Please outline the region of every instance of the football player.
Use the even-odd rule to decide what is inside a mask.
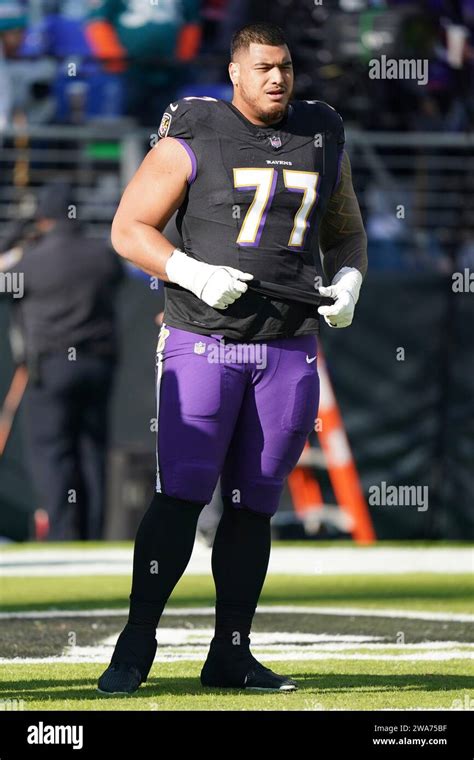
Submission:
[[[212,571],[216,587],[215,632],[200,678],[203,686],[288,691],[296,689],[296,681],[262,666],[250,651],[250,629],[266,574],[270,552],[270,519],[277,509],[285,479],[297,463],[318,411],[317,338],[320,314],[334,329],[350,326],[367,265],[366,236],[352,184],[341,116],[323,101],[292,101],[294,77],[291,56],[281,30],[269,23],[241,28],[233,37],[229,72],[234,90],[232,103],[210,98],[186,98],[170,104],[162,118],[157,144],[151,149],[125,191],[112,225],[112,241],[118,253],[151,275],[164,280],[166,293],[165,316],[157,348],[156,363],[158,432],[156,493],[136,535],[129,619],[118,640],[111,663],[99,680],[99,690],[105,694],[132,693],[147,679],[156,651],[156,629],[168,598],[190,560],[199,513],[211,498],[220,475],[224,510],[212,549]],[[165,226],[175,212],[182,248],[167,240]],[[322,287],[323,273],[331,284]]]

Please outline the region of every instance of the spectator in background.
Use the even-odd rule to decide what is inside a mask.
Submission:
[[[30,123],[49,123],[55,118],[55,103],[51,93],[51,84],[56,76],[57,64],[55,60],[56,50],[45,45],[44,18],[31,26],[26,11],[26,3],[16,2],[9,0],[0,0],[0,132],[8,125]],[[34,63],[28,60],[29,56],[34,58]]]
[[[200,10],[201,0],[160,0],[159,4],[147,0],[96,0],[90,2],[90,10],[86,24],[86,34],[94,54],[99,58],[112,60],[105,64],[111,71],[125,70],[126,84],[126,112],[147,126],[155,124],[158,116],[175,96],[176,89],[189,79],[189,73],[177,64],[193,60],[200,46]]]
[[[0,133],[11,124],[18,94],[12,80],[12,73],[10,61],[17,54],[22,42],[27,22],[24,6],[19,2],[14,2],[10,0],[0,0]]]
[[[49,515],[49,539],[102,539],[105,501],[105,465],[108,424],[108,406],[117,357],[115,306],[117,287],[122,277],[122,268],[118,258],[107,243],[85,237],[79,223],[69,217],[71,207],[71,188],[65,183],[53,183],[42,190],[36,216],[36,228],[41,237],[22,244],[22,258],[8,270],[23,277],[23,296],[19,303],[24,334],[29,381],[26,397],[27,444],[30,456],[32,473],[41,506]],[[8,244],[10,257],[14,241],[10,238]]]
[[[41,121],[66,122],[80,124],[93,119],[114,118],[120,117],[123,112],[122,82],[119,73],[104,71],[101,63],[94,60],[94,53],[88,42],[84,26],[85,10],[81,18],[81,3],[74,7],[69,3],[44,0],[41,15],[30,24],[24,39],[20,52],[29,71],[36,75],[33,91],[38,95],[33,103],[31,98],[28,113],[30,121],[39,121],[40,102],[43,106]],[[28,58],[34,60],[33,66]],[[71,72],[71,63],[75,68]]]
[[[404,20],[397,43],[398,58],[427,58],[429,62],[429,75],[426,87],[417,87],[416,83],[408,81],[398,83],[396,97],[391,109],[404,113],[407,126],[414,131],[462,131],[472,128],[474,108],[474,0],[424,0],[415,4],[406,0],[387,0],[387,6],[401,11],[406,7],[412,11]]]

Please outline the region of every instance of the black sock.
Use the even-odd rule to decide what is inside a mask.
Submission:
[[[156,649],[155,632],[165,605],[175,586],[183,574],[191,556],[195,538],[197,521],[205,504],[189,502],[162,494],[156,493],[138,528],[134,551],[132,588],[130,596],[130,610],[128,622],[119,638],[111,662],[136,664],[145,679],[152,664]]]
[[[212,550],[212,570],[216,588],[216,614],[215,635],[213,641],[213,646],[236,647],[235,652],[248,651],[250,630],[255,611],[267,571],[271,545],[270,517],[243,509],[237,509],[231,503],[224,505],[224,512],[218,527]]]

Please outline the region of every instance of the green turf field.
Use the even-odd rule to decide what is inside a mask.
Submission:
[[[298,692],[283,694],[262,694],[224,690],[203,689],[199,683],[200,663],[162,663],[155,665],[148,680],[134,696],[119,699],[99,696],[95,691],[96,682],[102,668],[96,665],[18,665],[1,668],[1,690],[4,698],[24,699],[25,709],[78,710],[315,710],[345,709],[372,710],[391,708],[460,709],[473,694],[473,677],[467,674],[464,662],[441,663],[428,668],[422,663],[339,662],[328,660],[323,662],[303,663],[299,661],[273,664],[274,668],[297,679],[300,685]]]
[[[275,575],[267,577],[260,602],[265,604],[340,605],[350,606],[354,604],[365,607],[417,609],[426,611],[471,612],[473,608],[474,586],[474,575],[463,574],[449,575],[423,573],[419,574],[336,576],[301,576]],[[0,579],[0,590],[3,610],[49,609],[74,609],[114,607],[127,606],[131,580],[127,576],[68,577],[6,578]],[[181,579],[169,601],[170,605],[188,606],[212,605],[214,601],[214,588],[212,579],[206,576],[186,576]]]
[[[300,690],[289,694],[264,694],[244,691],[202,689],[198,677],[212,636],[214,589],[211,577],[187,574],[176,587],[159,627],[157,657],[148,680],[133,697],[117,699],[98,695],[94,687],[109,658],[116,638],[125,623],[130,581],[128,575],[56,575],[37,577],[0,576],[0,709],[105,710],[279,710],[472,709],[474,705],[473,628],[471,620],[474,580],[468,573],[421,573],[342,575],[268,575],[252,632],[252,652],[268,666],[297,679]],[[21,557],[20,547],[12,550]]]

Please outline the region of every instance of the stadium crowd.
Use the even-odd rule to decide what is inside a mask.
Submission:
[[[267,0],[55,0],[0,0],[0,130],[10,122],[16,110],[26,112],[31,123],[73,123],[129,115],[145,126],[153,125],[166,104],[192,86],[209,88],[220,98],[229,88],[226,71],[229,37],[238,26],[268,19],[269,9]],[[352,118],[365,129],[464,130],[473,122],[474,0],[323,0],[276,0],[271,6],[271,20],[284,26],[294,55],[296,72],[295,95],[301,98],[319,97],[344,110],[345,120]],[[396,49],[398,58],[428,60],[429,75],[425,87],[410,79],[371,79],[366,74],[370,58],[392,55]]]

